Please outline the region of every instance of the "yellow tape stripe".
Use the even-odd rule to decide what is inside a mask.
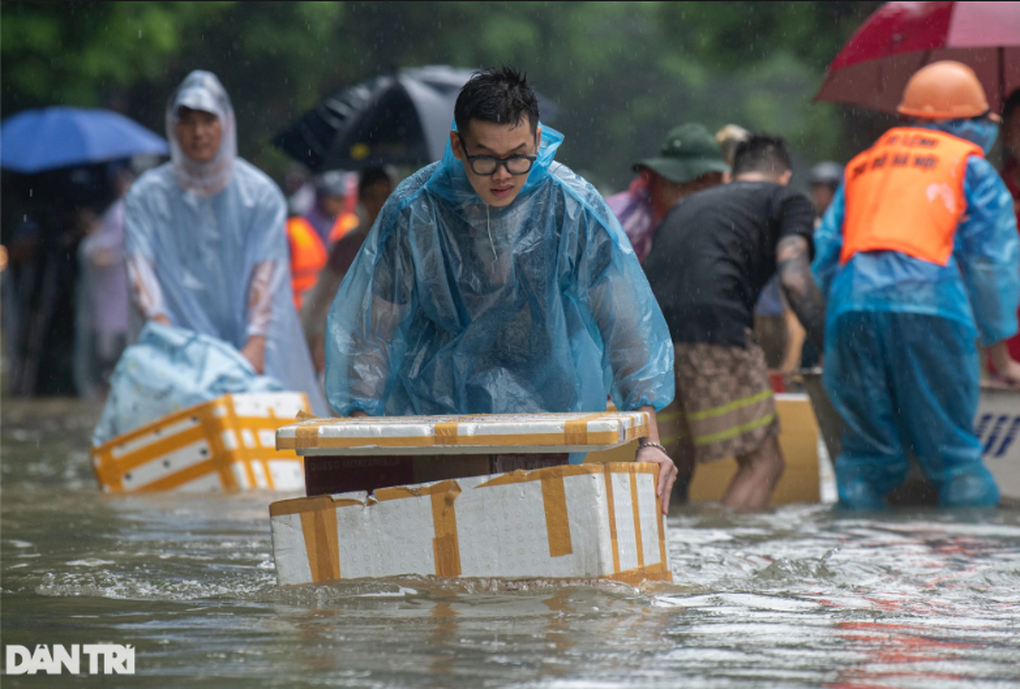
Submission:
[[[220,472],[223,479],[234,489],[239,489],[239,485],[230,465],[232,460],[240,460],[244,469],[249,486],[256,488],[257,484],[252,463],[254,461],[253,454],[244,441],[232,397],[227,397],[225,401],[228,414],[227,423],[234,435],[238,446],[228,452],[224,445]],[[205,421],[207,435],[221,441],[222,433],[218,431],[224,424],[213,419]]]
[[[443,481],[427,486],[420,486],[416,485],[379,488],[373,492],[373,496],[378,502],[437,494],[445,494],[455,487],[458,494],[461,490],[457,481],[452,479]]]
[[[557,557],[573,553],[564,483],[561,471],[558,475],[548,476],[541,480],[541,485],[550,557]]]
[[[759,392],[754,395],[740,399],[725,405],[697,412],[686,413],[686,418],[690,421],[695,421],[722,415],[743,407],[751,405],[769,398],[773,396],[773,392],[770,388]]]
[[[462,571],[461,566],[455,509],[455,500],[462,490],[456,481],[445,481],[438,485],[446,486],[446,490],[432,492],[431,499],[435,537],[433,542],[434,550],[435,575],[450,578],[460,576]]]
[[[204,411],[203,405],[209,405],[211,412],[212,403],[207,402],[175,412],[160,419],[156,422],[151,423],[121,435],[93,449],[94,454],[112,454],[112,449],[142,437],[151,435],[155,430],[173,425],[186,418],[198,416]]]
[[[458,432],[459,422],[441,422],[435,424],[434,431],[434,443],[437,445],[458,445],[461,439],[458,436]]]
[[[313,512],[301,512],[300,516],[312,580],[316,583],[340,579],[340,572],[338,530],[335,511],[329,510],[322,510]]]
[[[695,445],[702,445],[727,439],[748,431],[767,425],[773,421],[776,417],[775,412],[766,416],[721,432],[717,433],[694,437],[693,441]]]
[[[662,581],[673,582],[672,573],[666,567],[664,563],[646,566],[606,575],[605,578],[623,582],[633,586],[637,586],[646,581]]]
[[[263,471],[263,475],[265,476],[268,488],[271,490],[275,490],[275,484],[271,470],[270,472],[268,461],[259,459],[261,460],[256,460],[262,465]]]
[[[618,573],[620,570],[620,562],[619,547],[615,516],[615,509],[613,493],[612,478],[613,472],[608,468],[613,465],[601,465],[607,468],[603,472],[606,487],[607,505],[613,565],[613,573]]]
[[[635,472],[630,472],[630,496],[632,504],[632,514],[633,518],[638,567],[644,567],[644,557],[638,497],[637,477]]]
[[[561,465],[528,471],[520,470],[500,475],[478,486],[480,488],[523,483],[542,480],[548,476],[559,476],[563,477],[590,474],[602,474],[608,471],[623,472],[630,471],[633,466],[634,471],[656,475],[657,465],[646,463],[631,463],[613,462],[611,463],[592,463],[572,465]]]
[[[295,443],[294,447],[316,446],[313,444],[318,441],[319,425],[303,424],[295,428],[295,438],[277,438],[277,445],[278,449],[290,449],[285,443],[289,441]]]
[[[596,420],[603,417],[605,412],[591,414],[578,418],[566,421],[564,425],[564,443],[567,445],[588,445],[588,425],[589,421]]]
[[[101,466],[105,473],[114,473],[122,475],[160,457],[207,438],[201,424],[181,432],[156,441],[136,451],[116,459],[110,455],[106,455]]]
[[[216,465],[221,485],[225,491],[235,491],[239,489],[239,484],[231,469],[230,464],[237,455],[237,450],[227,450],[223,441],[222,432],[227,429],[236,430],[236,419],[231,397],[224,397],[216,404],[207,406],[201,410],[199,416],[204,435]],[[214,412],[221,402],[227,413],[225,417],[216,417]]]
[[[335,510],[335,508],[365,504],[360,501],[348,498],[340,499],[334,499],[328,495],[296,498],[274,502],[269,505],[270,517],[309,512]]]
[[[644,419],[642,423],[630,427],[626,429],[624,434],[625,440],[629,441],[635,439],[649,436],[649,430],[648,413],[643,414]]]

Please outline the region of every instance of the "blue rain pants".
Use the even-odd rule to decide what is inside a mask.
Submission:
[[[913,453],[925,475],[939,488],[939,504],[946,507],[995,506],[1000,495],[993,477],[982,462],[982,446],[972,427],[980,396],[978,354],[972,329],[957,321],[931,315],[912,313],[852,311],[840,314],[829,326],[823,383],[843,422],[842,450],[835,463],[840,504],[851,509],[883,509],[885,496],[905,479],[909,467],[907,452]]]

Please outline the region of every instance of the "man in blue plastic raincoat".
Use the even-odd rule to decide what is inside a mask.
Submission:
[[[171,145],[171,161],[144,174],[131,188],[126,200],[126,246],[129,274],[136,306],[145,319],[191,330],[226,341],[241,351],[256,371],[276,378],[287,389],[304,392],[317,414],[326,411],[291,297],[288,243],[285,231],[286,208],[282,193],[266,175],[236,155],[236,124],[229,97],[216,77],[209,72],[193,71],[170,97],[166,113],[167,137]]]
[[[636,458],[659,465],[658,491],[665,511],[677,469],[658,443],[653,412],[671,402],[674,391],[671,337],[639,264],[615,217],[592,186],[553,159],[563,135],[540,126],[536,95],[516,70],[505,68],[478,73],[462,89],[455,104],[455,125],[444,158],[412,175],[391,195],[336,295],[327,320],[325,385],[330,406],[340,415],[413,415],[605,411],[607,392],[620,410],[648,410],[653,425]]]
[[[1017,231],[1009,192],[984,156],[996,139],[997,125],[979,81],[967,66],[953,62],[937,62],[922,69],[908,82],[899,111],[916,119],[911,126],[891,129],[870,149],[853,159],[815,237],[816,257],[811,269],[828,303],[823,384],[843,421],[842,449],[835,466],[841,504],[856,509],[882,508],[885,496],[903,481],[908,471],[907,450],[913,453],[927,477],[937,486],[942,506],[996,505],[1000,494],[993,478],[982,462],[982,446],[972,427],[979,399],[978,335],[988,347],[997,369],[1009,382],[1020,383],[1020,365],[1009,359],[1004,340],[1017,331],[1017,306],[1020,289]]]

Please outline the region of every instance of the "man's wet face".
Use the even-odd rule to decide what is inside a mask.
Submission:
[[[176,131],[177,140],[184,154],[190,159],[196,162],[207,162],[213,159],[219,150],[222,139],[222,125],[218,117],[214,114],[181,106],[178,112]]]
[[[464,169],[471,186],[485,202],[496,207],[505,207],[512,203],[528,179],[528,174],[513,175],[509,172],[506,165],[499,165],[491,175],[477,175],[467,161],[467,156],[488,156],[501,159],[517,155],[536,155],[541,134],[541,127],[533,134],[529,119],[525,117],[517,124],[499,124],[478,120],[471,120],[465,132],[451,132],[451,143],[455,157],[464,163]]]

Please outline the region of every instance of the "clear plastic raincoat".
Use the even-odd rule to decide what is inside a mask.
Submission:
[[[334,300],[326,325],[326,391],[332,409],[343,416],[358,408],[372,415],[604,411],[608,392],[619,409],[632,410],[647,404],[659,409],[672,400],[674,390],[672,345],[667,327],[636,258],[615,217],[592,186],[553,159],[563,135],[544,127],[538,158],[519,196],[506,208],[490,207],[475,193],[448,144],[443,160],[424,168],[400,185],[385,205]]]
[[[892,251],[858,253],[840,267],[845,210],[844,190],[841,186],[815,235],[816,256],[811,269],[827,303],[826,349],[823,382],[844,423],[843,450],[835,464],[841,502],[860,509],[881,506],[883,496],[902,481],[908,469],[905,451],[913,452],[926,474],[939,488],[942,505],[996,504],[999,494],[990,474],[981,463],[982,447],[972,429],[979,398],[978,356],[975,337],[990,345],[1017,332],[1017,307],[1020,296],[1020,247],[1010,194],[994,169],[984,158],[970,157],[963,186],[967,207],[956,232],[954,250],[946,267]],[[996,137],[992,124],[969,120],[954,120],[926,125],[980,145],[987,152]]]
[[[166,314],[172,325],[221,339],[239,349],[254,335],[266,336],[265,373],[279,380],[286,389],[305,392],[316,414],[327,412],[291,299],[285,201],[278,187],[263,173],[236,155],[236,130],[233,110],[226,92],[213,74],[196,70],[188,76],[168,102],[166,135],[171,144],[171,161],[146,173],[132,185],[126,200],[126,248],[136,304],[147,319]],[[186,158],[176,139],[176,118],[180,105],[217,114],[223,130],[221,147],[214,159],[203,164]]]

